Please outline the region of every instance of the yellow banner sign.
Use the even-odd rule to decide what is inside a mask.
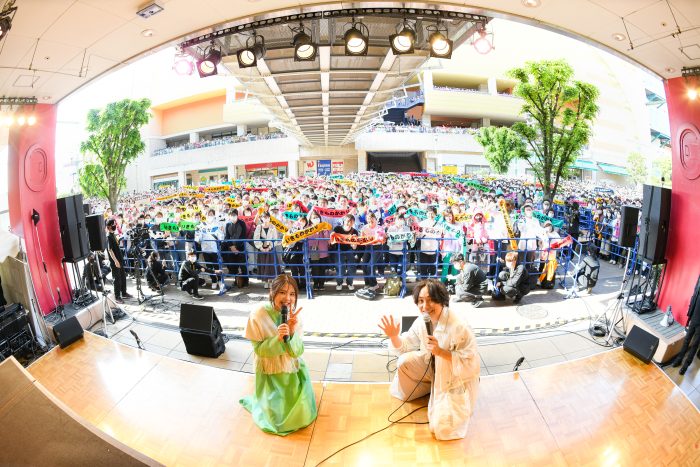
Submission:
[[[331,230],[332,226],[326,222],[322,222],[317,225],[300,230],[291,234],[284,235],[282,242],[283,247],[286,247],[292,244],[309,237],[319,232],[326,230]]]

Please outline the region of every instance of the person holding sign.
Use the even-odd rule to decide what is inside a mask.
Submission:
[[[340,256],[338,262],[341,266],[337,272],[336,287],[338,291],[342,290],[343,278],[344,277],[349,291],[354,290],[353,281],[353,277],[356,272],[356,259],[355,251],[357,248],[357,244],[350,244],[338,243],[338,255]],[[358,235],[358,231],[354,228],[355,218],[352,214],[348,214],[343,217],[342,225],[335,226],[333,232],[346,235]]]
[[[286,436],[313,423],[317,416],[317,406],[309,372],[301,356],[304,351],[302,326],[299,317],[302,308],[297,308],[298,288],[296,282],[290,275],[283,274],[276,277],[271,284],[268,304],[253,311],[249,317],[244,336],[252,342],[255,356],[255,394],[240,399],[240,404],[251,413],[254,422],[262,431],[281,436]],[[286,324],[283,316],[289,312]]]
[[[277,261],[275,240],[279,240],[279,231],[270,223],[270,214],[264,211],[260,216],[261,223],[256,228],[254,234],[254,245],[258,252],[256,261],[259,275],[263,283],[265,289],[269,288],[273,278],[280,274],[281,266]]]

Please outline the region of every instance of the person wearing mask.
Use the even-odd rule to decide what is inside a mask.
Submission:
[[[531,204],[524,204],[523,211],[524,216],[517,221],[516,226],[520,233],[520,239],[518,243],[518,248],[520,251],[521,261],[526,267],[531,269],[535,267],[534,262],[536,256],[537,244],[537,239],[542,235],[542,229],[538,220],[533,217],[533,208]]]
[[[197,254],[193,251],[189,251],[187,254],[186,261],[182,263],[178,276],[178,280],[180,281],[181,290],[186,292],[194,298],[199,300],[203,300],[203,297],[199,295],[199,287],[204,285],[205,281],[199,277],[199,272],[206,272],[210,274],[216,273],[217,274],[221,273],[221,271],[212,270],[201,265],[197,260]]]
[[[126,273],[124,267],[124,260],[116,234],[116,221],[113,219],[109,219],[106,226],[108,233],[107,237],[108,241],[108,251],[114,286],[115,303],[124,304],[123,298],[132,298],[134,297],[126,292]]]
[[[371,212],[367,215],[367,220],[368,224],[364,227],[361,233],[362,236],[371,236],[377,239],[377,244],[366,246],[361,261],[363,264],[364,280],[365,286],[370,288],[376,291],[379,288],[374,268],[379,266],[383,261],[383,245],[385,240],[386,234],[383,227],[379,225],[375,213]]]
[[[560,236],[554,229],[551,221],[547,220],[544,225],[541,235],[538,241],[540,250],[540,274],[539,279],[541,287],[547,289],[553,288],[555,283],[557,264],[557,250],[552,247],[552,243],[560,239]]]
[[[408,250],[414,247],[415,237],[406,223],[405,214],[396,214],[394,223],[387,228],[387,236],[388,262],[398,276],[401,277],[403,273],[403,262],[404,252],[408,252]]]
[[[263,282],[264,289],[268,289],[273,278],[277,276],[281,271],[281,263],[277,261],[275,241],[279,239],[279,233],[275,227],[270,223],[270,214],[265,212],[260,215],[261,222],[256,228],[254,234],[254,245],[258,252],[256,261],[258,270],[258,274]]]
[[[443,215],[444,221],[440,224],[444,231],[444,237],[440,245],[440,249],[442,260],[442,266],[441,281],[447,284],[447,276],[451,273],[452,259],[455,255],[462,254],[464,247],[464,233],[461,225],[455,222],[454,215],[451,211],[444,211]]]
[[[304,253],[303,249],[304,243],[303,241],[298,241],[288,246],[284,258],[285,265],[291,267],[292,276],[301,289],[306,289],[306,273],[304,265]],[[291,233],[305,229],[309,226],[307,217],[301,217],[298,221],[294,223],[294,227],[290,231]]]
[[[219,265],[219,254],[220,248],[219,239],[221,232],[218,224],[216,220],[214,211],[210,210],[207,214],[205,220],[198,225],[195,235],[195,241],[200,244],[201,250],[205,264],[211,268]],[[211,278],[211,288],[216,289],[218,285],[218,277],[214,274]]]
[[[308,238],[307,243],[309,258],[312,267],[313,285],[313,290],[320,291],[324,289],[326,278],[326,266],[329,255],[329,231],[326,230],[317,232]],[[316,211],[311,210],[308,216],[311,227],[321,223],[321,218]]]
[[[498,277],[498,281],[495,286],[493,297],[496,300],[512,299],[515,304],[519,303],[523,296],[527,295],[530,290],[529,276],[526,269],[522,264],[518,264],[518,252],[511,251],[506,254],[505,260],[506,268],[499,273]]]
[[[471,250],[469,260],[472,263],[483,264],[487,256],[489,236],[486,226],[483,212],[479,210],[476,210],[473,215],[472,221],[469,225],[467,230],[471,243]]]
[[[227,222],[224,228],[224,241],[222,244],[222,258],[230,275],[238,275],[235,279],[235,283],[239,288],[248,287],[249,281],[245,255],[245,247],[247,236],[247,231],[245,222],[239,218],[237,209],[231,209],[228,214]]]
[[[424,279],[436,276],[437,272],[436,260],[439,249],[439,244],[442,238],[442,229],[438,228],[437,214],[436,209],[432,206],[428,206],[426,210],[427,214],[427,218],[419,223],[420,228],[429,230],[421,232],[421,236],[419,259],[419,278]]]
[[[474,308],[478,308],[483,302],[483,296],[488,293],[488,280],[484,271],[476,265],[465,261],[463,254],[458,254],[453,259],[453,267],[458,273],[455,275],[448,276],[448,278],[455,281],[455,289],[456,301],[472,301]]]
[[[168,274],[165,271],[165,261],[161,260],[157,251],[153,251],[150,255],[147,262],[146,277],[149,287],[154,291],[162,291],[163,286],[167,285],[169,278]]]
[[[580,233],[580,223],[579,202],[573,202],[569,211],[567,220],[568,222],[568,233],[573,239],[577,241]]]
[[[428,417],[430,430],[438,440],[463,439],[466,435],[470,419],[473,413],[478,393],[480,366],[480,359],[475,335],[470,326],[449,308],[449,295],[444,284],[437,280],[430,279],[417,284],[413,292],[413,298],[419,312],[428,319],[434,332],[428,336],[426,321],[420,318],[416,319],[408,331],[400,334],[400,324],[391,316],[383,316],[379,327],[390,340],[390,349],[399,355],[396,373],[389,388],[392,396],[403,401],[414,400],[429,394]]]
[[[349,291],[354,290],[353,277],[355,275],[357,266],[356,259],[356,254],[357,244],[338,244],[337,246],[338,250],[337,254],[339,257],[336,263],[340,265],[337,273],[336,284],[336,290],[342,290],[343,278],[345,278],[345,282]],[[342,219],[342,224],[335,227],[332,232],[347,235],[358,235],[358,231],[354,228],[355,218],[352,214],[347,214]]]

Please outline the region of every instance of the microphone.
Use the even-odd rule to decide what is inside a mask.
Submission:
[[[520,365],[524,362],[525,358],[526,357],[522,356],[516,361],[514,368],[513,367],[513,371],[518,371]]]
[[[286,324],[288,320],[288,307],[284,304],[281,309],[281,316],[282,324]],[[283,337],[283,339],[286,344],[289,340],[289,336],[288,335]]]
[[[137,344],[138,348],[142,350],[145,350],[139,337],[136,332],[132,329],[130,332],[135,339]]]
[[[426,327],[427,335],[432,337],[433,333],[432,323],[428,313],[424,313],[423,315],[423,319]],[[433,369],[434,372],[435,370],[435,359],[434,355],[431,354],[430,360],[430,364]]]

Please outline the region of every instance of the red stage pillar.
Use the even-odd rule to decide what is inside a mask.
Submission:
[[[682,77],[666,81],[665,86],[670,122],[672,153],[672,206],[666,255],[668,262],[659,300],[659,307],[665,310],[668,305],[672,305],[674,317],[685,325],[690,298],[700,273],[700,258],[698,254],[698,247],[700,212],[700,100],[690,100],[687,96],[686,82]]]
[[[10,221],[12,232],[24,238],[32,279],[41,311],[46,315],[54,309],[58,300],[57,287],[64,303],[69,302],[71,296],[62,264],[63,253],[58,224],[55,167],[56,105],[37,105],[34,113],[38,121],[33,126],[11,127],[9,135],[8,181]],[[40,220],[35,229],[32,219],[33,210],[39,212]],[[47,271],[45,273],[41,254],[42,250]],[[41,252],[36,238],[40,238]]]

